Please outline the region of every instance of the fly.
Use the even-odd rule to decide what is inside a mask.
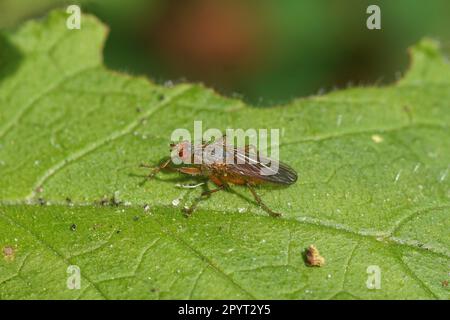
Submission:
[[[270,209],[262,200],[255,190],[255,186],[268,183],[280,185],[289,185],[294,184],[297,180],[297,174],[293,168],[279,161],[258,155],[253,151],[251,146],[247,145],[243,148],[237,148],[226,143],[226,136],[212,143],[203,143],[199,145],[194,145],[187,141],[183,141],[176,144],[170,144],[172,157],[161,162],[159,166],[153,167],[151,172],[147,178],[151,178],[161,170],[166,169],[193,176],[205,177],[216,185],[215,189],[204,191],[201,195],[190,208],[185,209],[185,213],[189,215],[194,211],[198,203],[202,197],[207,197],[216,192],[230,188],[230,184],[247,186],[255,200],[261,208],[272,216],[277,217],[282,215]],[[174,164],[172,160],[174,156],[178,159],[179,164]],[[142,163],[141,167],[152,168]]]

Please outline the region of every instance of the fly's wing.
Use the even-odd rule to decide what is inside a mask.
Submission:
[[[297,180],[297,174],[293,168],[284,163],[265,157],[260,156],[242,149],[233,148],[231,147],[234,153],[235,160],[233,164],[227,164],[227,170],[228,172],[268,182],[289,185],[295,183]]]
[[[243,149],[226,144],[225,136],[211,143],[207,143],[203,145],[203,160],[207,163],[226,163],[227,172],[272,183],[289,185],[297,182],[297,174],[294,169],[286,164],[276,160],[260,156],[253,152],[250,152],[249,148]],[[232,159],[234,163],[227,163],[227,160]]]

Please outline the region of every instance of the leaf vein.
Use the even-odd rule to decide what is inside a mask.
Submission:
[[[14,219],[9,216],[7,216],[3,213],[0,213],[0,217],[1,217],[12,225],[18,227],[26,232],[34,238],[38,242],[55,256],[68,266],[74,264],[70,260],[64,256],[64,255],[54,248],[43,239],[30,229],[25,227]],[[103,298],[108,299],[106,295],[87,275],[80,271],[80,275],[89,283],[101,294]]]
[[[51,167],[45,171],[43,175],[38,178],[35,183],[30,194],[25,197],[25,201],[30,201],[36,196],[36,189],[42,186],[47,180],[69,164],[79,159],[109,143],[116,140],[121,137],[132,132],[137,127],[141,124],[142,121],[148,119],[152,115],[170,102],[184,93],[192,87],[185,87],[170,98],[148,111],[142,116],[133,121],[121,130],[113,132],[107,136],[92,143],[74,152]]]

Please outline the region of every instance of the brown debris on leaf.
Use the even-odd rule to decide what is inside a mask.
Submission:
[[[325,263],[325,258],[321,256],[318,250],[314,245],[310,245],[306,251],[306,261],[309,266],[315,266],[320,267],[324,265]]]
[[[4,258],[7,261],[13,261],[15,257],[15,255],[16,249],[11,246],[5,246],[2,251]]]

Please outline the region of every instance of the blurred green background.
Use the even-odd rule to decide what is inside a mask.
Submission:
[[[426,35],[441,41],[445,53],[450,51],[450,0],[387,0],[381,1],[349,0],[138,0],[89,0],[81,1],[43,0],[0,0],[0,28],[14,28],[26,19],[44,16],[51,8],[64,7],[70,4],[79,4],[83,12],[93,13],[110,26],[110,33],[104,51],[106,65],[110,68],[133,74],[145,74],[158,83],[168,83],[182,81],[200,81],[226,95],[239,96],[251,104],[263,106],[284,103],[296,97],[305,96],[353,85],[385,84],[395,81],[408,67],[407,48]],[[371,3],[381,6],[382,30],[370,30],[366,29],[367,8]]]

